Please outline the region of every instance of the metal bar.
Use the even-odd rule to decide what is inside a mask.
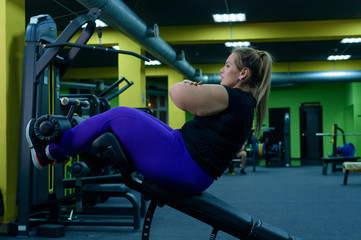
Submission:
[[[99,94],[98,97],[104,97],[106,95],[116,87],[123,81],[125,80],[125,77],[122,77],[118,80],[108,88]]]
[[[325,133],[316,133],[316,136],[332,136],[336,135],[351,136],[360,136],[361,134],[361,133],[345,133],[341,134]]]
[[[69,46],[79,48],[89,49],[115,53],[120,54],[124,54],[134,56],[142,60],[146,61],[150,61],[150,59],[146,57],[136,53],[128,51],[121,50],[117,50],[112,48],[107,48],[99,45],[95,46],[81,44],[66,42],[62,43],[60,43],[46,44],[43,46],[46,48],[58,47],[65,46]]]
[[[94,22],[96,18],[95,18],[88,14],[89,15],[82,15],[77,18],[71,22],[55,41],[55,43],[62,42],[60,43],[69,41],[82,26],[86,23]],[[55,57],[61,49],[60,45],[59,47],[48,49],[40,58],[36,63],[35,70],[35,76],[38,76],[44,69]],[[83,33],[84,35],[84,31],[89,31],[88,27],[82,32],[81,37]]]
[[[117,96],[123,92],[127,89],[132,85],[133,85],[133,82],[132,81],[128,82],[126,79],[127,83],[127,85],[126,85],[122,88],[114,93],[106,97],[107,100],[109,101]]]

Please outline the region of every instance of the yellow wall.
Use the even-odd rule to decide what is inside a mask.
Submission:
[[[237,41],[265,42],[280,41],[298,41],[321,40],[341,39],[345,37],[360,37],[360,31],[361,19],[352,19],[347,20],[313,21],[285,22],[261,23],[232,23],[232,40]],[[219,24],[215,25],[200,25],[178,26],[168,26],[160,27],[160,36],[167,42],[171,44],[186,44],[209,43],[222,43],[231,40],[231,34],[229,24]]]
[[[153,66],[151,67],[147,67],[145,73],[147,77],[167,77],[168,79],[168,88],[172,86],[174,84],[183,80],[184,80],[184,76],[166,66]],[[170,98],[169,94],[168,97],[168,112],[169,120],[168,125],[174,129],[181,128],[185,122],[186,120],[186,113],[175,106],[175,105]]]
[[[93,68],[70,68],[63,77],[63,79],[74,79],[74,78],[79,79],[83,79],[102,78],[117,78],[118,76],[118,68],[116,67],[101,67],[95,68],[97,67]]]
[[[0,108],[3,112],[0,115],[0,187],[4,195],[5,215],[0,217],[0,221],[5,223],[17,217],[16,195],[17,183],[18,158],[20,114],[21,108],[21,93],[22,69],[25,26],[25,0],[0,0],[0,14],[1,18],[0,25],[0,85]],[[5,230],[0,228],[1,231]]]
[[[6,171],[7,164],[6,161],[7,157],[6,140],[6,113],[5,115],[6,110],[6,106],[7,98],[6,100],[7,86],[7,76],[6,53],[6,30],[5,26],[6,20],[5,22],[6,17],[5,12],[6,14],[6,4],[5,0],[0,0],[0,107],[1,111],[0,118],[0,188],[5,198],[5,204],[7,204],[7,199],[4,193],[6,190],[6,185],[7,181],[6,180],[7,176]],[[4,216],[0,217],[0,222],[4,222]]]
[[[118,59],[118,68],[119,76],[124,76],[128,81],[132,81],[135,83],[123,93],[119,95],[119,105],[137,108],[138,107],[146,107],[145,94],[145,89],[146,87],[144,71],[144,62],[132,56],[119,54]],[[132,41],[128,39],[124,39],[119,45],[121,49],[127,49],[127,51],[131,51],[136,53],[141,54],[141,47]]]

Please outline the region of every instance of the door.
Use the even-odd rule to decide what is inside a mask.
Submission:
[[[286,150],[285,137],[285,115],[290,113],[290,108],[269,108],[269,127],[274,130],[270,130],[268,136],[270,137],[266,146],[268,150],[276,145],[278,148],[278,152],[272,149],[273,153],[273,156],[269,155],[270,151],[266,151],[266,166],[286,166],[285,159],[285,152],[289,153],[289,149]]]
[[[269,111],[269,127],[274,128],[274,130],[271,130],[271,142],[274,143],[284,142],[284,135],[285,119],[285,115],[286,113],[290,114],[290,109],[288,108],[270,108]]]
[[[169,119],[168,118],[168,78],[166,77],[147,77],[146,82],[146,91],[147,107],[149,107],[153,112],[153,116],[157,118],[167,124],[168,124]]]
[[[300,124],[301,146],[301,165],[321,165],[321,159],[323,155],[323,138],[316,136],[316,133],[322,132],[322,106],[318,103],[303,103],[300,109]]]

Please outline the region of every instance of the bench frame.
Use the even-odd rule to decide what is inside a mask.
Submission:
[[[338,164],[342,164],[345,162],[357,162],[358,159],[360,159],[360,157],[347,157],[343,156],[337,157],[339,156],[335,156],[333,157],[321,158],[322,162],[322,173],[323,175],[327,175],[327,171],[328,165],[330,162],[332,165],[332,172],[335,172],[336,170],[336,165]]]
[[[352,173],[355,172],[361,172],[361,166],[361,162],[357,162],[356,164],[359,165],[360,165],[359,168],[347,169],[347,164],[344,164],[348,162],[344,162],[342,166],[343,166],[344,177],[343,184],[343,185],[347,185],[348,177],[349,173],[352,172]],[[354,163],[355,164],[354,162],[351,163]]]
[[[140,179],[127,157],[119,141],[115,135],[111,133],[105,133],[96,139],[92,144],[91,149],[92,154],[98,157],[98,153],[103,157],[112,159],[115,164],[119,169],[124,177],[124,183],[129,187],[143,194],[152,201],[150,204],[147,211],[143,227],[142,240],[148,240],[150,235],[150,228],[153,216],[157,206],[162,206],[167,205],[175,209],[199,220],[213,227],[210,239],[215,239],[219,230],[223,231],[239,239],[258,240],[268,239],[271,240],[294,240],[299,239],[278,228],[267,224],[259,220],[254,225],[252,217],[245,213],[240,212],[237,208],[233,207],[215,196],[207,192],[203,192],[197,195],[181,193],[161,186],[145,178]]]

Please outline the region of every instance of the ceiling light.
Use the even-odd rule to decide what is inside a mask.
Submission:
[[[106,23],[99,19],[97,19],[95,20],[96,26],[97,27],[103,27],[101,28],[105,27],[109,27],[108,26]],[[87,25],[87,23],[83,25],[82,28],[85,28]]]
[[[112,46],[112,48],[119,51],[120,50],[119,45],[116,45]]]
[[[244,41],[246,42],[225,42],[225,46],[228,47],[246,47],[250,46],[250,42]]]
[[[215,22],[241,22],[246,21],[246,15],[243,13],[237,13],[233,14],[213,14],[213,18]]]
[[[352,56],[350,55],[331,55],[326,59],[329,60],[346,60],[350,58]]]
[[[361,42],[361,38],[345,38],[341,40],[341,43],[360,43]]]
[[[161,62],[157,60],[153,60],[149,61],[145,61],[145,65],[161,65]]]

